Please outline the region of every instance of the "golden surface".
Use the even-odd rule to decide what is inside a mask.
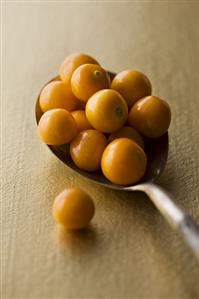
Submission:
[[[2,249],[3,298],[47,299],[78,298],[139,298],[154,299],[165,298],[172,299],[191,298],[195,299],[199,297],[199,272],[196,260],[178,236],[172,232],[162,217],[145,196],[138,193],[115,192],[96,185],[74,173],[54,157],[37,136],[34,115],[34,107],[36,98],[41,86],[56,74],[59,66],[66,55],[74,51],[81,51],[91,54],[108,69],[118,71],[128,68],[140,69],[149,77],[153,84],[153,94],[167,99],[172,109],[173,117],[170,132],[170,151],[167,169],[160,180],[161,185],[173,193],[177,200],[192,216],[199,223],[198,173],[199,165],[199,105],[197,81],[198,70],[198,12],[197,1],[175,1],[105,2],[71,2],[65,3],[43,1],[18,3],[3,1],[3,103],[2,107],[3,151],[3,192],[2,196],[3,228]],[[58,233],[51,214],[51,208],[54,197],[67,186],[81,186],[90,192],[96,203],[96,213],[91,226],[87,231],[80,233]]]

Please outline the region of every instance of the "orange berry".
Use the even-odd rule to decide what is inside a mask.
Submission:
[[[70,112],[71,111],[75,110],[78,104],[78,100],[74,95],[72,92],[70,85],[64,84],[63,82],[59,81],[53,81],[46,85],[42,91],[39,98],[40,106],[42,111],[45,112],[51,109],[60,108],[65,109]]]
[[[92,129],[92,127],[88,120],[87,119],[85,112],[86,111],[80,110],[76,110],[71,113],[76,122],[78,130],[78,132],[80,132],[84,130],[91,129]]]
[[[115,76],[111,84],[111,88],[117,90],[123,97],[127,103],[128,107],[131,108],[134,103],[141,98],[146,96],[151,95],[152,89],[151,83],[150,82],[148,78],[142,73],[138,71],[132,70],[127,70],[119,73]]]
[[[104,89],[109,88],[110,84],[110,79],[108,74],[101,66],[92,64],[86,64],[79,66],[73,73],[71,80],[71,87],[73,92],[77,98],[83,101],[87,101],[94,93],[102,89]]]
[[[107,133],[111,133],[118,130],[123,126],[127,119],[128,115],[128,108],[126,103],[122,97],[117,91],[109,89],[105,89],[99,91],[92,96],[88,101],[86,105],[86,115],[88,120],[94,128],[100,131]]]
[[[110,142],[116,139],[121,138],[128,138],[134,141],[135,142],[144,149],[144,141],[142,137],[137,130],[133,128],[128,126],[124,126],[119,130],[115,132],[110,135],[108,141]]]
[[[148,137],[155,138],[160,136],[164,134],[168,129],[170,124],[171,118],[171,111],[169,106],[167,102],[155,96],[149,96],[139,100],[130,110],[128,120],[129,124],[136,128],[139,132]]]
[[[112,182],[112,183],[122,185],[130,185],[135,183],[139,181],[143,176],[146,170],[147,161],[146,156],[144,152],[141,147],[136,144],[135,142],[127,138],[120,138],[113,141],[108,145],[104,151],[101,162],[101,165],[104,176]]]
[[[75,121],[71,114],[67,111],[63,109],[53,109],[44,113],[40,119],[40,120],[38,124],[38,132],[40,137],[46,144],[53,145],[60,145],[65,144],[69,142],[76,136],[77,132],[77,126]]]
[[[88,55],[80,53],[74,53],[68,56],[67,56],[63,62],[60,67],[59,73],[61,80],[65,83],[70,83],[72,75],[76,68],[80,67],[79,66],[87,63],[92,64],[99,64],[95,59]]]
[[[99,168],[100,170],[101,158],[104,150],[107,144],[107,141],[105,137],[101,132],[94,130],[87,130],[80,132],[72,141],[70,145],[70,151],[71,157],[74,163],[81,169],[88,171],[97,171]]]
[[[85,191],[79,188],[69,188],[71,189],[66,189],[61,192],[55,199],[53,205],[53,216],[57,223],[63,226],[68,229],[80,229],[84,228],[88,225],[92,218],[94,214],[95,207],[92,199]]]

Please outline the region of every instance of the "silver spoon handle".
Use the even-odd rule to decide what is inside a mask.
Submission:
[[[176,204],[173,200],[171,195],[166,191],[164,189],[153,183],[144,183],[131,188],[133,189],[131,190],[142,191],[149,196],[149,197],[160,212],[168,222],[175,230],[179,231],[184,239],[193,251],[199,260],[199,228],[192,218],[179,207]]]

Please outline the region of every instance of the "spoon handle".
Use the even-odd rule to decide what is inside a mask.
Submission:
[[[142,191],[149,196],[152,201],[156,207],[168,222],[175,230],[179,231],[184,239],[190,247],[195,254],[199,260],[199,228],[192,218],[185,212],[179,207],[177,205],[172,198],[172,196],[166,191],[164,189],[153,183],[144,183],[131,188],[137,191]]]

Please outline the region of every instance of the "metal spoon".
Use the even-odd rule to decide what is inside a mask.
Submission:
[[[113,184],[104,177],[101,172],[90,173],[79,169],[70,158],[68,145],[58,146],[52,146],[48,145],[49,149],[65,164],[73,170],[77,172],[81,175],[105,187],[118,190],[127,191],[141,191],[148,195],[148,196],[172,228],[179,232],[195,254],[199,260],[199,228],[192,218],[175,203],[171,195],[166,191],[156,184],[154,183],[162,173],[166,165],[168,154],[168,132],[162,136],[156,139],[145,139],[145,151],[147,155],[147,162],[148,160],[147,169],[145,175],[138,183],[131,186],[122,186]],[[36,122],[38,123],[40,118],[43,114],[40,108],[39,101],[39,96],[38,96],[35,109]],[[56,77],[47,83],[52,81],[59,80],[59,77]],[[110,76],[114,78],[114,73],[109,72]]]

